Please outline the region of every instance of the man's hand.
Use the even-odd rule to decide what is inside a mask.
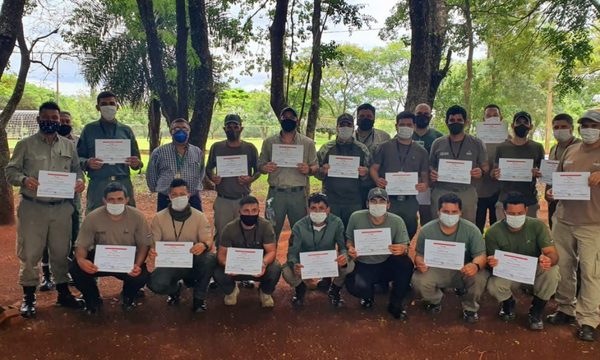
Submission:
[[[591,173],[588,180],[588,183],[590,187],[600,185],[600,171],[596,171],[592,173]]]
[[[471,177],[475,179],[479,179],[482,177],[483,173],[482,169],[477,167],[477,168],[472,169],[470,172]]]
[[[131,156],[126,159],[125,163],[133,169],[139,169],[141,163],[140,159],[136,156]]]
[[[310,166],[306,163],[299,163],[298,162],[297,167],[298,170],[301,174],[306,175],[310,173]]]
[[[215,185],[219,185],[222,181],[222,178],[221,177],[217,175],[213,175],[211,178],[211,180]]]
[[[75,192],[78,193],[82,193],[85,189],[85,184],[83,180],[82,179],[78,179],[76,182],[75,188]]]
[[[552,267],[552,263],[550,258],[542,254],[542,255],[539,256],[539,263],[541,267],[544,271],[548,271]]]
[[[428,270],[428,266],[423,262],[416,262],[416,268],[419,272],[423,273],[427,271]]]
[[[132,277],[136,277],[140,275],[142,271],[141,267],[139,265],[135,264],[134,264],[133,268],[129,274],[127,274],[131,276]]]
[[[103,161],[97,158],[89,158],[87,161],[87,168],[94,170],[98,170],[102,168],[103,164]]]
[[[85,272],[89,274],[94,274],[98,272],[98,270],[97,266],[87,259],[77,259],[77,262],[80,268]]]
[[[348,255],[353,259],[355,259],[358,255],[356,249],[352,246],[348,246]]]
[[[263,276],[265,272],[266,268],[266,266],[264,264],[264,262],[262,268],[261,273],[260,273],[254,276],[257,278],[259,278]]]
[[[238,179],[238,183],[241,185],[249,185],[252,183],[253,179],[253,177],[251,176],[239,176]]]
[[[347,261],[347,257],[344,255],[339,255],[336,260],[336,261],[340,267],[346,266],[348,262]]]
[[[263,172],[267,173],[271,173],[277,170],[277,164],[276,164],[273,162],[269,162],[262,166]]]
[[[303,265],[299,264],[295,264],[294,267],[294,274],[297,276],[301,276],[301,270],[303,267]]]
[[[428,187],[428,184],[426,183],[418,183],[415,187],[416,190],[421,193],[427,191]]]
[[[542,175],[541,171],[537,168],[532,168],[532,177],[536,178],[540,178]]]
[[[392,244],[388,246],[388,248],[392,254],[393,255],[397,256],[406,254],[407,250],[407,246],[402,244]]]
[[[26,177],[23,182],[23,186],[28,189],[32,191],[36,191],[39,185],[39,184],[38,180],[32,177]]]
[[[549,201],[553,201],[554,199],[553,194],[553,190],[554,189],[550,188],[546,191],[546,200]]]
[[[198,242],[200,243],[196,243],[190,250],[190,254],[191,253],[194,255],[198,255],[202,254],[206,249],[207,251],[207,247],[204,243]]]
[[[155,259],[157,256],[158,255],[155,249],[153,248],[151,248],[148,253],[148,259],[152,261],[155,260]]]
[[[472,263],[468,263],[462,267],[460,271],[466,276],[471,277],[475,276],[479,270],[478,266],[476,264]]]
[[[360,178],[361,177],[363,177],[367,175],[368,173],[368,168],[363,166],[359,166],[358,170]]]
[[[497,180],[499,179],[501,175],[500,174],[500,168],[494,168],[491,172],[491,176],[492,178]]]
[[[492,268],[496,267],[498,264],[498,260],[493,256],[488,256],[487,259],[487,264]]]
[[[430,178],[432,182],[437,182],[439,177],[438,172],[435,170],[431,170],[430,173]]]
[[[321,170],[322,174],[327,175],[330,168],[330,165],[328,164],[324,164],[321,168]]]
[[[377,187],[381,188],[385,188],[387,185],[388,184],[387,180],[384,179],[386,178],[379,177],[375,182]]]

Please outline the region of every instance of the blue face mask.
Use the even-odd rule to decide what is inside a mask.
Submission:
[[[188,135],[186,131],[179,129],[173,134],[172,135],[173,140],[178,143],[185,143],[188,137]]]

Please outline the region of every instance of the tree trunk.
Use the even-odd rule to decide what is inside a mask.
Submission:
[[[187,56],[188,32],[186,10],[186,4],[185,0],[176,0],[176,15],[177,29],[176,52],[177,84],[177,117],[186,119],[187,121],[189,114],[189,106],[188,102],[189,98],[188,93],[188,71]]]
[[[313,75],[311,85],[311,101],[306,126],[306,134],[309,138],[314,139],[317,120],[319,114],[320,96],[320,90],[322,75],[321,46],[321,0],[314,0],[314,4],[312,18],[312,34],[313,38],[312,49],[312,63]]]
[[[465,18],[465,30],[467,35],[468,45],[468,51],[466,65],[466,78],[463,85],[464,95],[464,105],[467,111],[467,113],[470,117],[472,114],[472,102],[471,98],[473,77],[473,56],[474,48],[473,29],[472,25],[471,0],[465,0],[463,10]]]
[[[10,158],[10,150],[9,150],[7,134],[5,128],[0,128],[0,204],[3,204],[0,207],[0,225],[7,225],[14,224],[15,220],[14,213],[14,199],[12,187],[5,179],[5,166],[7,165]]]
[[[411,29],[411,59],[409,69],[409,75],[406,108],[412,110],[420,103],[427,103],[432,106],[439,86],[449,69],[451,58],[451,50],[447,52],[444,68],[440,69],[446,34],[448,10],[443,0],[409,0],[409,9]]]
[[[159,99],[154,98],[150,100],[148,108],[148,137],[150,150],[150,154],[155,149],[160,146],[161,137],[160,136],[161,114],[161,108]]]
[[[200,61],[199,66],[194,71],[194,99],[195,99],[191,123],[190,143],[200,147],[204,152],[210,127],[216,94],[214,86],[213,63],[212,57],[209,46],[208,26],[205,0],[189,0],[188,7],[192,48],[193,48]]]
[[[0,80],[2,77],[3,73],[7,66],[15,45],[20,27],[26,0],[5,0],[2,5],[0,12]]]
[[[284,83],[285,77],[285,64],[284,66],[285,56],[284,52],[285,44],[285,33],[289,0],[277,0],[272,24],[269,29],[270,37],[271,76],[270,93],[270,104],[277,118],[282,109],[286,107]]]

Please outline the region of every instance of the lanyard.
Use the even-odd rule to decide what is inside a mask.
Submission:
[[[373,128],[370,133],[361,141],[357,130],[356,135],[357,140],[365,145],[367,145],[367,140],[368,142],[369,138],[373,137],[373,143],[374,141],[374,134],[375,132]]]
[[[188,149],[187,146],[183,155],[180,155],[175,146],[174,145],[174,150],[176,157],[175,156],[176,161],[176,165],[177,173],[181,173],[181,169],[185,163],[186,161]]]
[[[448,136],[448,139],[450,151],[454,159],[458,159],[459,157],[467,135],[465,133],[465,137],[460,142],[458,153],[455,154],[453,149],[452,142]]]
[[[244,240],[244,244],[248,249],[248,243],[245,235],[245,231],[243,228],[240,219],[239,224],[240,231]],[[257,222],[254,228],[254,236],[252,245],[257,245],[256,238],[258,230],[258,222]],[[251,230],[253,229],[248,229]]]
[[[180,233],[177,233],[175,225],[175,220],[171,217],[173,229],[175,236],[176,240],[174,241],[179,241],[179,239],[182,233],[182,230],[187,219],[183,221],[180,227],[179,232]]]
[[[404,157],[400,156],[401,152],[400,149],[400,145],[398,141],[396,141],[396,145],[400,161],[400,171],[404,172],[404,166],[408,157],[410,151],[413,143],[411,140],[411,142],[408,146],[405,152]]]

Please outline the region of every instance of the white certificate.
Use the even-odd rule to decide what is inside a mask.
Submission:
[[[272,144],[272,161],[279,167],[296,168],[298,163],[303,163],[304,145],[278,144]]]
[[[419,192],[416,197],[417,201],[418,201],[419,205],[431,205],[431,189],[429,188],[424,192]]]
[[[389,247],[392,243],[391,234],[391,228],[378,228],[376,229],[360,229],[354,230],[354,242],[358,257],[359,256],[382,255],[387,255],[391,254]]]
[[[424,260],[426,265],[430,267],[455,270],[459,270],[464,266],[465,254],[465,244],[460,242],[453,242],[427,239],[425,241]]]
[[[477,137],[487,144],[490,143],[501,143],[505,141],[508,137],[508,132],[506,124],[502,122],[479,122],[476,127]]]
[[[328,171],[328,177],[349,178],[359,178],[359,173],[358,169],[360,165],[360,157],[352,156],[343,156],[329,155],[329,163],[330,167]]]
[[[300,264],[302,265],[301,274],[302,279],[310,279],[334,277],[339,276],[336,250],[332,250],[328,251],[300,252]]]
[[[248,168],[247,155],[232,155],[230,156],[217,156],[216,159],[217,171],[217,175],[223,178],[230,177],[248,176]]]
[[[227,250],[225,272],[226,274],[245,275],[257,275],[262,272],[263,260],[263,249],[238,248],[230,247]]]
[[[418,172],[396,172],[394,173],[385,173],[385,179],[387,182],[386,190],[389,195],[417,195],[418,191],[416,190],[416,186],[418,182]]]
[[[95,251],[94,264],[98,267],[98,271],[105,272],[124,273],[128,273],[132,271],[134,266],[136,250],[136,246],[106,245],[95,245]]]
[[[472,161],[468,160],[467,161],[461,160],[440,159],[438,169],[438,182],[444,182],[464,184],[471,184],[471,179]]]
[[[158,241],[156,243],[155,250],[157,254],[155,265],[158,268],[193,268],[193,255],[190,251],[194,243],[190,242],[176,242]]]
[[[493,268],[493,275],[499,277],[513,281],[526,284],[534,284],[538,260],[537,258],[499,250],[495,250],[494,256],[498,261],[498,265]]]
[[[500,158],[499,161],[500,176],[499,179],[500,181],[523,182],[531,182],[533,178],[532,170],[533,168],[533,159]]]
[[[588,181],[591,172],[556,172],[552,174],[553,194],[554,200],[591,200],[591,190]]]
[[[37,189],[37,197],[48,197],[55,198],[74,199],[74,190],[76,182],[76,174],[74,173],[57,172],[40,170],[38,176],[39,185]]]
[[[552,184],[552,178],[553,174],[557,169],[560,161],[558,160],[547,160],[543,159],[540,166],[540,171],[542,175],[540,179],[540,181],[546,184]]]
[[[127,158],[131,156],[131,140],[127,139],[95,139],[95,157],[99,159],[103,162],[109,164],[118,164],[125,163]]]

